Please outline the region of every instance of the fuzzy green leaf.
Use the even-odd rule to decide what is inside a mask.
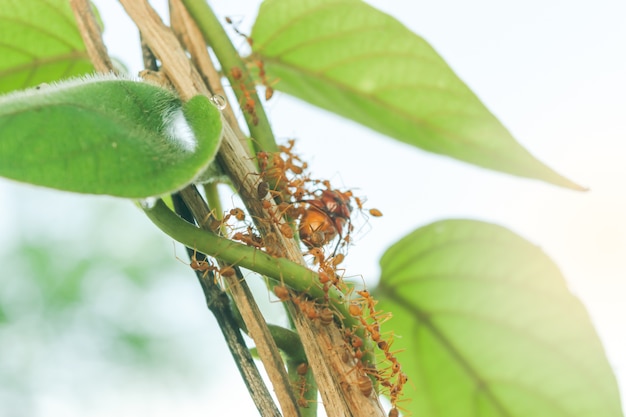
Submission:
[[[390,324],[395,334],[393,347],[410,381],[405,387],[412,401],[401,404],[417,416],[486,417],[623,417],[616,381],[586,310],[577,298],[570,293],[558,268],[540,249],[502,227],[477,221],[451,220],[438,222],[414,231],[390,248],[381,259],[382,275],[379,287],[373,292],[380,300],[380,308],[393,314]]]
[[[263,60],[268,79],[278,80],[274,88],[351,119],[387,135],[428,151],[448,156],[486,168],[537,179],[576,189],[580,187],[552,170],[536,159],[521,146],[449,67],[425,40],[410,31],[394,18],[375,9],[360,0],[266,0],[262,4],[252,32],[253,52]]]
[[[161,195],[181,188],[195,179],[215,157],[221,138],[221,113],[205,96],[196,96],[183,105],[172,92],[147,83],[104,77],[95,77],[9,94],[0,98],[0,175],[20,181],[75,192],[137,198]]]
[[[41,83],[55,81],[72,76],[86,74],[93,71],[93,67],[89,60],[72,12],[68,0],[4,0],[0,9],[0,87],[0,94],[37,85]]]

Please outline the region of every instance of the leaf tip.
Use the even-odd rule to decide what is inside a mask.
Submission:
[[[552,170],[553,175],[551,175],[551,178],[540,178],[553,184],[559,186],[575,191],[581,192],[585,192],[589,191],[589,188],[581,185],[559,174]]]

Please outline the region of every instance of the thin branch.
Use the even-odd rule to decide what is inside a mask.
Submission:
[[[281,416],[262,378],[239,330],[238,324],[232,313],[227,295],[214,282],[214,276],[212,272],[208,274],[202,271],[196,270],[196,274],[204,293],[208,307],[215,317],[224,336],[227,345],[242,376],[254,403],[262,416]],[[176,211],[186,222],[193,222],[192,213],[179,195],[172,195],[173,200]],[[190,258],[194,256],[198,259],[207,258],[204,254],[198,253],[187,246],[188,254]]]
[[[158,71],[158,66],[156,57],[154,55],[145,41],[142,35],[140,33],[140,39],[142,54],[143,63],[145,69],[153,71]]]
[[[93,10],[89,0],[70,0],[70,4],[76,19],[77,24],[87,50],[87,52],[97,72],[107,73],[115,70],[102,39],[102,35],[97,21],[93,13]]]
[[[246,282],[241,273],[240,268],[236,267],[237,275],[226,275],[222,277],[226,283],[231,294],[240,312],[249,334],[255,342],[259,356],[273,385],[284,415],[291,416],[300,416],[296,400],[293,394],[288,376],[277,346]],[[194,187],[187,187],[180,192],[186,202],[190,202],[190,209],[196,219],[205,219],[210,213],[205,202]],[[201,227],[208,228],[205,222]],[[221,262],[222,267],[225,262]]]
[[[353,327],[357,325],[357,320],[350,316],[343,295],[336,289],[330,288],[327,294],[319,287],[313,284],[319,280],[318,274],[311,270],[284,258],[275,258],[262,251],[200,229],[184,221],[170,210],[160,199],[153,207],[143,209],[152,222],[164,232],[175,240],[213,257],[219,258],[228,264],[241,266],[267,276],[285,284],[296,291],[307,292],[311,297],[321,301],[327,295],[332,306],[343,318],[343,322],[346,327]]]
[[[247,147],[248,137],[240,130],[232,105],[228,102],[228,97],[221,82],[222,77],[217,70],[210,57],[202,34],[193,19],[189,14],[187,10],[180,0],[170,0],[170,17],[172,28],[182,44],[189,52],[193,62],[196,66],[211,92],[224,98],[228,104],[223,111],[224,117],[233,130],[245,150],[247,151]]]

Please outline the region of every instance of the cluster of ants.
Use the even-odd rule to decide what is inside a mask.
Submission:
[[[388,417],[399,417],[398,402],[407,379],[391,347],[393,340],[386,340],[380,331],[380,324],[389,318],[390,314],[375,310],[376,303],[367,290],[356,291],[357,297],[350,297],[354,289],[344,282],[342,271],[338,266],[344,261],[354,228],[352,221],[353,207],[357,207],[360,213],[365,213],[363,200],[353,194],[351,190],[343,191],[333,188],[329,181],[313,179],[307,173],[308,164],[293,152],[295,141],[289,140],[287,146],[279,146],[279,152],[257,152],[256,157],[260,173],[257,188],[258,198],[281,234],[287,238],[297,238],[303,245],[303,255],[312,257],[310,261],[319,276],[319,283],[324,293],[324,299],[319,301],[307,298],[304,294],[295,296],[282,284],[274,286],[273,291],[280,301],[292,300],[305,316],[326,326],[334,322],[341,323],[341,315],[333,309],[329,301],[329,292],[333,287],[344,294],[349,314],[356,320],[356,325],[349,328],[343,327],[345,350],[342,358],[345,363],[353,363],[358,389],[367,398],[374,392],[374,380],[389,397],[392,405]],[[268,253],[273,256],[283,256],[276,242],[270,241],[271,234],[262,237],[251,224],[246,222],[246,214],[242,209],[232,208],[213,228],[231,231],[230,238]],[[241,68],[233,67],[230,72],[244,96],[241,108],[251,116],[254,124],[258,122],[255,109],[255,103],[244,83]],[[217,268],[207,261],[192,260],[191,267],[196,270],[213,272],[218,276],[232,276],[235,272],[232,267]],[[298,405],[305,408],[308,404],[305,398],[307,363],[302,363],[296,369],[299,379],[297,390],[300,395]],[[366,346],[377,346],[384,356],[384,362],[375,366],[364,359]],[[255,60],[265,91],[266,101],[272,97],[273,89],[267,81],[262,60]],[[373,217],[383,216],[380,211],[372,208],[366,211]],[[235,29],[252,47],[252,39]]]
[[[282,234],[288,238],[298,237],[305,249],[303,255],[311,257],[311,264],[318,274],[320,285],[324,293],[324,299],[319,301],[309,299],[302,295],[294,297],[284,285],[274,286],[274,293],[281,301],[292,300],[307,318],[318,321],[323,325],[330,325],[334,321],[341,322],[337,312],[333,310],[329,301],[329,290],[334,287],[344,294],[351,294],[354,290],[344,282],[340,264],[344,261],[354,228],[352,220],[354,206],[365,215],[364,202],[350,190],[344,191],[333,188],[329,181],[313,179],[307,173],[308,164],[293,152],[295,141],[289,140],[287,146],[279,146],[279,153],[258,152],[256,157],[260,170],[260,177],[257,188],[259,198]],[[344,337],[346,352],[344,362],[355,362],[358,390],[368,398],[374,390],[373,379],[389,394],[393,406],[388,416],[393,417],[399,414],[397,404],[407,379],[391,347],[392,341],[385,340],[380,331],[380,324],[391,316],[375,309],[376,302],[366,290],[356,291],[357,297],[345,297],[349,314],[356,319],[357,325],[352,328],[344,328]],[[364,361],[365,338],[369,338],[382,352],[388,367],[384,369],[366,365]],[[263,240],[248,227],[247,232],[234,234],[232,238],[266,251],[272,255],[277,255],[270,246],[263,246]],[[366,211],[373,217],[383,216],[380,211],[372,208]],[[273,206],[268,197],[278,203]]]

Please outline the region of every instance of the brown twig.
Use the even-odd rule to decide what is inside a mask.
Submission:
[[[102,39],[101,32],[92,10],[92,6],[88,0],[70,0],[70,4],[72,8],[79,30],[81,34],[89,56],[97,72],[106,73],[111,72],[115,70]]]
[[[192,61],[197,68],[212,93],[222,96],[228,104],[223,111],[223,115],[246,151],[247,151],[247,137],[240,129],[232,106],[229,102],[225,91],[221,82],[221,77],[214,65],[210,57],[202,35],[196,24],[180,0],[170,0],[170,17],[172,29],[183,45],[190,53]]]

